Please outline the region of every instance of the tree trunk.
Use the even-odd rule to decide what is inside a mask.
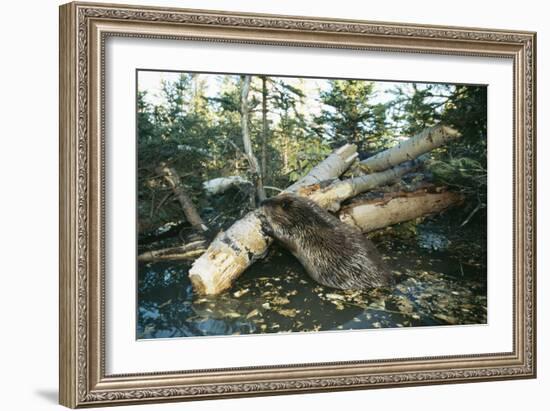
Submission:
[[[251,77],[247,75],[242,77],[241,104],[241,123],[243,143],[246,157],[247,157],[256,188],[256,194],[259,200],[262,201],[266,198],[262,180],[262,176],[258,161],[253,152],[253,149],[249,133],[249,118],[248,95],[249,94]]]
[[[366,233],[375,230],[420,217],[441,212],[452,206],[459,204],[464,200],[461,194],[442,190],[431,187],[417,190],[413,192],[404,192],[384,193],[380,197],[372,199],[358,201],[343,208],[339,213],[339,217],[342,222],[355,227]]]
[[[197,259],[189,271],[189,277],[195,290],[200,294],[218,294],[229,288],[237,277],[241,274],[254,262],[265,255],[273,239],[263,234],[257,211],[252,211],[232,225],[227,231],[219,233],[202,256]],[[348,169],[357,156],[356,147],[352,145],[345,145],[331,154],[322,162],[310,171],[310,173],[287,189],[287,191],[295,191],[305,185],[309,185],[336,178]]]
[[[452,140],[460,137],[460,133],[452,128],[445,126],[439,125],[434,127],[426,129],[414,136],[385,151],[361,161],[361,168],[367,172],[373,172],[385,170],[404,162],[418,157],[423,154]]]
[[[188,195],[181,183],[180,177],[174,169],[169,167],[163,163],[157,168],[157,172],[162,175],[169,184],[181,205],[182,209],[187,220],[197,232],[203,232],[208,230],[207,226],[205,225],[195,207],[191,199]]]
[[[267,175],[267,149],[268,133],[267,110],[267,78],[264,76],[262,76],[262,131],[261,154],[261,176],[265,179]]]
[[[315,191],[311,191],[311,186],[298,190],[298,194],[306,196],[328,210],[334,212],[338,211],[342,202],[374,188],[389,184],[397,180],[402,176],[416,169],[423,162],[419,160],[414,160],[403,163],[397,166],[384,171],[365,175],[335,182],[325,188],[320,188]]]

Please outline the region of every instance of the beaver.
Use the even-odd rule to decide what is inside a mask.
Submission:
[[[362,235],[358,230],[345,224],[312,201],[296,195],[285,193],[263,201],[258,211],[264,232],[275,239],[298,259],[312,278],[320,284],[333,288],[345,290],[352,289],[365,289],[390,286],[393,282],[392,276],[373,243]]]

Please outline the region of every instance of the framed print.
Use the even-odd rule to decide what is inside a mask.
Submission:
[[[84,3],[70,3],[60,7],[60,403],[71,408],[133,403],[512,379],[536,377],[535,282],[535,33],[526,32]]]

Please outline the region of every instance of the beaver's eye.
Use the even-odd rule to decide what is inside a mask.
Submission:
[[[280,203],[280,205],[283,210],[287,210],[290,206],[292,202],[292,200],[290,199],[282,199]]]

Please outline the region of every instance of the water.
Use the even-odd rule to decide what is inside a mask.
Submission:
[[[140,263],[139,268],[137,339],[289,332],[296,332],[470,324],[485,324],[487,320],[487,304],[486,267],[484,254],[474,253],[471,239],[449,240],[443,228],[429,222],[420,226],[413,239],[382,238],[377,241],[377,246],[396,275],[396,284],[392,289],[363,292],[345,292],[321,286],[309,278],[297,260],[283,249],[273,246],[267,258],[251,266],[235,283],[229,291],[214,297],[203,297],[195,295],[187,276],[189,264],[180,262]]]

